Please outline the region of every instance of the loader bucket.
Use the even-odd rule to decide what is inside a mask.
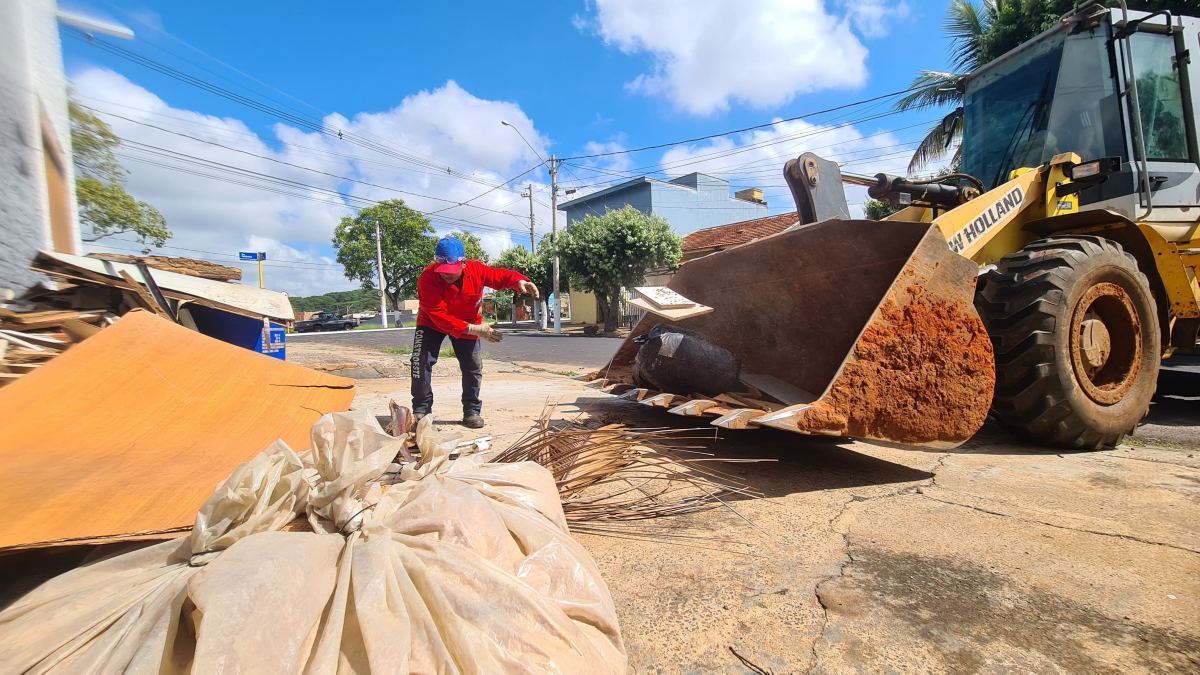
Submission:
[[[950,251],[940,232],[928,223],[855,220],[830,220],[794,227],[779,234],[684,263],[667,286],[690,300],[715,308],[710,314],[674,321],[646,313],[594,384],[646,404],[663,407],[676,414],[715,417],[714,424],[730,428],[771,427],[799,433],[856,437],[940,448],[953,447],[972,436],[985,420],[994,388],[994,363],[991,343],[973,304],[977,266]],[[703,396],[687,391],[662,392],[636,388],[632,366],[640,346],[633,340],[663,322],[691,330],[734,354],[741,362],[742,390]]]

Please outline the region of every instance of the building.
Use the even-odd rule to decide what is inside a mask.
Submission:
[[[80,235],[76,221],[74,181],[67,97],[67,84],[63,70],[56,0],[0,1],[0,234],[5,242],[0,248],[0,296],[7,290],[19,294],[43,278],[28,269],[38,250],[47,249],[70,254],[78,253],[81,246]]]
[[[671,224],[673,230],[681,234],[766,215],[767,205],[759,189],[742,190],[732,197],[728,181],[700,173],[692,173],[667,182],[643,176],[560,204],[558,208],[566,213],[568,225],[589,215],[597,215],[629,205],[641,212],[661,216]]]
[[[682,242],[683,262],[701,257],[708,254],[777,234],[798,223],[797,213],[792,212],[727,224],[695,231],[685,236]]]

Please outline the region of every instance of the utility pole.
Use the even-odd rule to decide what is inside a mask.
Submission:
[[[557,249],[557,226],[556,222],[557,204],[557,175],[558,161],[555,155],[552,155],[549,162],[549,174],[551,181],[551,220],[552,224],[551,241],[554,247],[553,276],[552,282],[554,299],[553,308],[554,330],[556,335],[561,335],[561,299],[559,293],[559,268],[560,264]]]
[[[526,191],[522,193],[522,197],[527,197],[529,201],[529,217],[530,249],[531,253],[536,256],[535,225],[533,190],[531,182],[527,187]],[[535,326],[540,330],[545,329],[543,305],[543,300],[539,298],[534,298],[533,302]],[[515,322],[515,294],[514,296],[514,324]]]
[[[524,197],[528,197],[529,203],[529,217],[530,239],[530,249],[532,253],[536,253],[535,232],[534,228],[535,224],[533,193],[533,188],[532,184],[529,184],[526,190],[522,195]]]
[[[374,220],[376,237],[377,259],[377,270],[380,293],[381,312],[382,328],[388,328],[388,320],[386,306],[386,289],[382,261],[381,234],[379,218],[375,216]]]

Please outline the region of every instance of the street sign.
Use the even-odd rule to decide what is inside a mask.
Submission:
[[[259,261],[266,260],[266,252],[239,252],[239,259],[247,261]]]

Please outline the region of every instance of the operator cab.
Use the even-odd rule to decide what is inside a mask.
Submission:
[[[1149,205],[1144,188],[1149,184],[1153,207],[1149,221],[1196,221],[1180,210],[1200,206],[1200,172],[1194,106],[1200,99],[1200,82],[1189,76],[1189,54],[1200,54],[1200,20],[1164,13],[1128,12],[1127,22],[1122,11],[1093,5],[1063,19],[1061,24],[976,71],[966,78],[961,170],[980,179],[988,190],[1008,180],[1012,169],[1040,166],[1062,152],[1075,152],[1086,161],[1109,157],[1119,158],[1119,169],[1079,193],[1080,210],[1109,208],[1139,220]],[[1133,97],[1127,86],[1131,76],[1137,88],[1141,131],[1131,119]],[[1148,182],[1142,175],[1143,146]]]

